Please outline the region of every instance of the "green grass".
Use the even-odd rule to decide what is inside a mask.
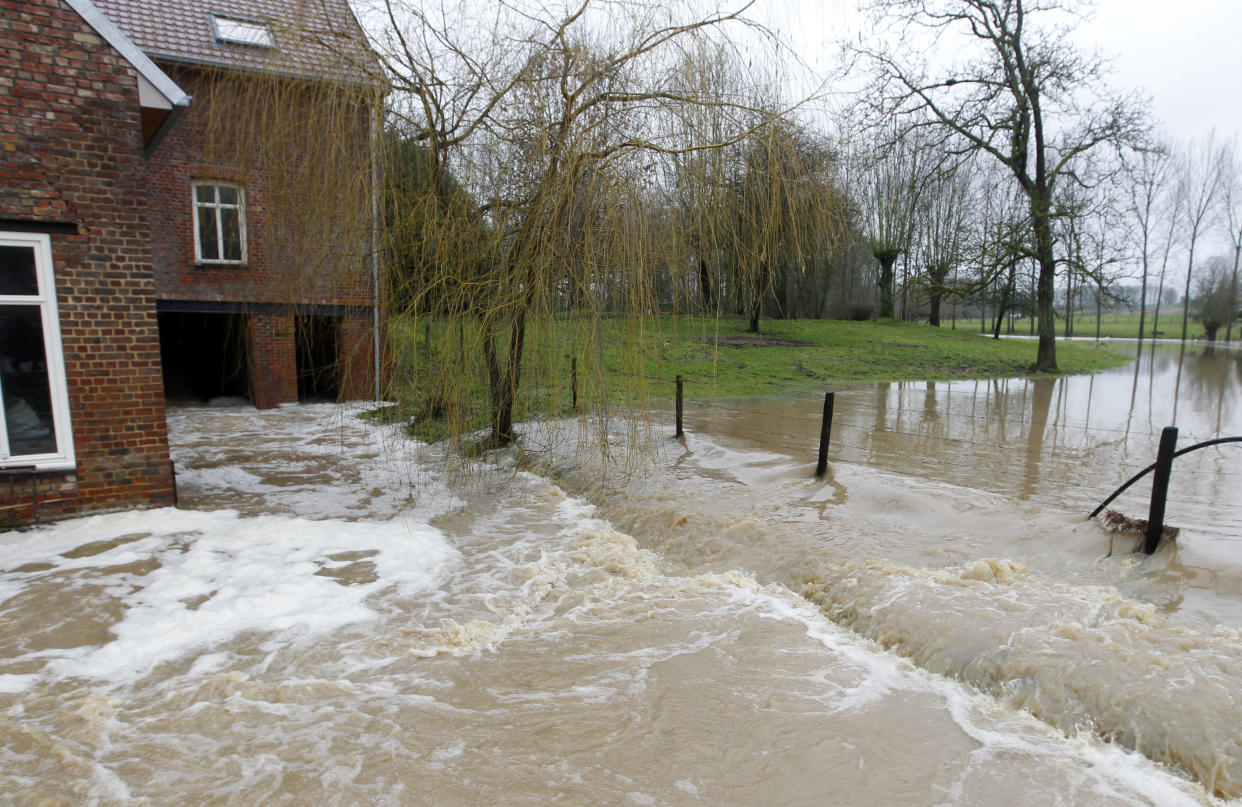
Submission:
[[[1101,338],[1138,338],[1139,314],[1135,312],[1103,313],[1099,320]],[[1179,306],[1170,307],[1162,306],[1158,323],[1159,338],[1181,339],[1182,312]],[[1074,315],[1072,336],[1095,338],[1097,319],[1093,311]],[[1188,322],[1187,339],[1203,339],[1205,335],[1203,326],[1193,318]],[[970,319],[958,318],[957,329],[979,333],[980,323],[978,318]],[[1025,335],[1030,333],[1030,319],[1021,319],[1014,322],[1014,334]],[[1152,334],[1152,311],[1148,310],[1144,324],[1145,335],[1150,338]],[[1057,320],[1057,334],[1060,338],[1065,333],[1064,320]],[[1224,332],[1223,327],[1218,333],[1218,339],[1223,338]],[[1234,327],[1235,336],[1240,330]]]
[[[648,400],[672,398],[675,375],[683,375],[689,393],[699,400],[820,392],[838,385],[874,381],[977,379],[1028,375],[1038,348],[1033,340],[993,340],[968,330],[892,321],[854,322],[828,320],[763,321],[760,334],[747,334],[745,319],[677,317],[574,319],[557,316],[531,320],[515,420],[571,412],[571,358],[577,358],[580,410],[602,405],[645,405]],[[397,361],[399,407],[389,415],[412,421],[419,439],[432,440],[486,426],[487,386],[475,327],[399,321],[390,328],[390,346]],[[1124,364],[1131,358],[1095,344],[1058,342],[1060,373],[1087,373]]]
[[[1035,360],[1037,345],[1032,341],[994,340],[969,332],[894,321],[858,322],[823,320],[768,321],[757,335],[747,334],[744,320],[654,320],[646,357],[645,371],[650,378],[667,378],[677,374],[698,385],[708,385],[715,396],[730,397],[781,394],[819,390],[834,384],[875,381],[973,379],[1026,375]],[[1058,366],[1062,373],[1085,373],[1125,364],[1128,358],[1094,345],[1058,343]],[[614,358],[606,365],[610,371],[625,366]]]

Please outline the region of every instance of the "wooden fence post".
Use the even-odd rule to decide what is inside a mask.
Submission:
[[[579,408],[578,395],[577,361],[576,357],[571,357],[571,382],[572,412],[577,413]]]
[[[1163,531],[1168,489],[1178,434],[1178,427],[1169,426],[1162,430],[1156,463],[1153,476],[1152,490],[1147,528],[1144,541],[1144,552],[1149,555],[1156,551]]]
[[[680,438],[684,437],[683,422],[683,379],[681,375],[676,375],[676,394],[675,413],[676,427],[675,438]]]
[[[825,475],[827,468],[827,459],[835,400],[835,392],[827,392],[825,396],[817,466],[815,475],[820,478]]]

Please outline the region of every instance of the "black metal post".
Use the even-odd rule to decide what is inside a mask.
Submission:
[[[835,393],[827,392],[825,396],[817,466],[815,475],[820,478],[827,472],[827,459],[835,399]]]
[[[681,438],[684,436],[683,423],[683,379],[681,375],[676,375],[676,398],[675,409],[676,429],[675,438]]]
[[[1144,552],[1149,555],[1156,551],[1164,528],[1164,518],[1169,484],[1178,435],[1178,427],[1169,426],[1162,430],[1153,478],[1152,490],[1147,528],[1144,541]]]

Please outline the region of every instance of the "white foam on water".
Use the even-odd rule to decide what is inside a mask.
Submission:
[[[297,637],[320,635],[346,625],[371,620],[379,614],[368,600],[380,591],[392,590],[402,597],[434,586],[446,567],[458,556],[439,531],[425,524],[401,520],[374,522],[316,521],[286,516],[243,517],[232,511],[205,512],[158,510],[78,519],[33,531],[28,539],[0,549],[6,566],[16,560],[52,563],[57,569],[108,566],[148,559],[158,559],[158,567],[144,574],[124,573],[116,577],[129,591],[119,594],[124,616],[109,628],[114,640],[101,646],[41,651],[35,655],[46,660],[45,675],[122,681],[145,675],[156,666],[195,651],[217,647],[246,632],[277,633]],[[148,537],[82,558],[67,559],[61,556],[66,547],[82,545],[84,537],[103,541],[134,533],[146,533]],[[197,658],[194,666],[203,672],[225,665],[218,653]],[[354,562],[369,564],[374,571],[357,579],[340,579]],[[31,676],[8,676],[10,689],[31,683]]]
[[[0,694],[15,694],[27,691],[36,685],[40,677],[33,674],[18,675],[12,674],[0,674]]]

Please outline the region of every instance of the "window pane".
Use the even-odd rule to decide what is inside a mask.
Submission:
[[[238,188],[227,186],[218,186],[219,201],[221,204],[236,205],[238,200]]]
[[[217,16],[213,14],[218,39],[229,42],[266,47],[273,47],[274,41],[271,32],[265,24],[257,22]]]
[[[215,208],[199,206],[198,212],[200,255],[202,260],[219,260],[220,256],[217,237],[216,212]]]
[[[197,185],[195,188],[195,199],[200,202],[215,203],[215,185]]]
[[[23,455],[57,453],[57,447],[42,323],[39,306],[0,306],[0,388],[4,401],[3,421],[8,437],[10,454],[15,457]]]
[[[220,213],[224,251],[223,260],[240,261],[242,256],[239,215],[238,208],[221,208]]]
[[[0,294],[21,295],[27,294],[34,295],[38,294],[38,284],[35,265],[35,252],[33,247],[8,245],[0,247]]]

